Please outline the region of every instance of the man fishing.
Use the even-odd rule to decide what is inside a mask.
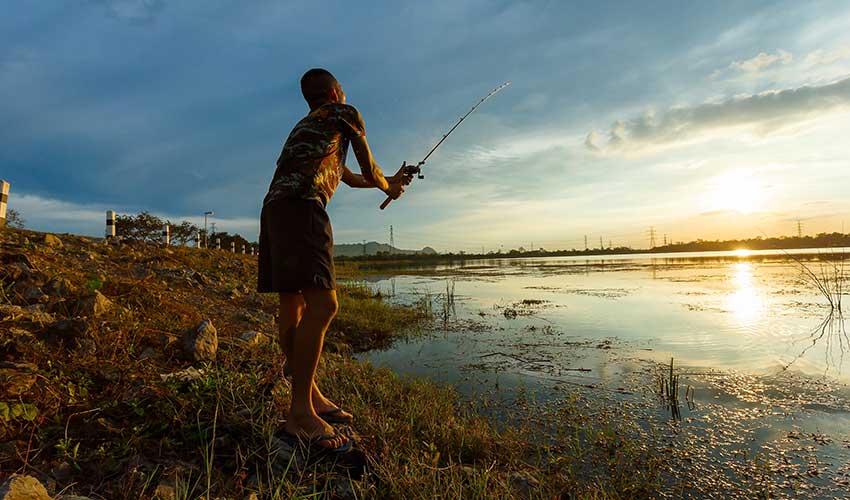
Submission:
[[[357,109],[347,103],[342,87],[330,72],[317,68],[306,71],[300,82],[302,93],[311,111],[294,126],[284,145],[268,193],[264,199],[261,218],[258,291],[278,293],[280,302],[279,340],[292,376],[292,395],[285,431],[291,440],[300,440],[323,450],[342,453],[353,446],[350,438],[335,431],[330,423],[349,423],[354,417],[324,396],[314,380],[325,334],[338,309],[333,258],[333,238],[330,220],[325,209],[340,181],[354,188],[378,188],[391,199],[398,199],[412,179],[402,169],[394,176],[385,178],[372,156],[366,137],[363,119]],[[362,175],[353,173],[345,164],[349,143],[353,148]]]

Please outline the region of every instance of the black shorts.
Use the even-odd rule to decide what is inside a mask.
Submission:
[[[271,201],[263,207],[261,215],[258,268],[258,292],[298,292],[307,288],[335,289],[335,274],[333,260],[333,236],[329,218],[322,204],[317,200],[283,199]]]

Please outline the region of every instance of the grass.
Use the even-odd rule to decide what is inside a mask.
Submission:
[[[454,389],[423,379],[405,378],[350,357],[347,353],[382,346],[425,320],[427,308],[392,306],[362,285],[340,287],[341,312],[332,325],[317,379],[324,392],[357,416],[351,428],[366,459],[367,473],[355,481],[349,469],[324,461],[314,463],[299,454],[287,454],[279,438],[290,399],[289,385],[280,377],[281,355],[273,341],[251,347],[238,339],[241,332],[253,329],[274,336],[275,297],[253,294],[257,261],[247,256],[218,251],[136,245],[106,245],[66,235],[61,250],[38,245],[38,233],[6,230],[0,233],[0,258],[25,253],[45,281],[58,276],[68,280],[70,291],[45,305],[58,321],[70,317],[76,301],[96,288],[115,304],[101,317],[74,320],[68,328],[16,319],[0,320],[0,360],[30,362],[38,367],[33,385],[17,395],[0,388],[0,402],[15,410],[0,414],[0,480],[12,473],[34,474],[53,490],[111,499],[153,498],[158,488],[170,486],[178,498],[242,498],[251,491],[266,499],[303,498],[630,498],[651,496],[662,486],[659,460],[620,426],[621,416],[602,422],[568,406],[551,424],[554,440],[544,439],[530,422],[518,421],[499,429],[475,411],[474,403],[462,401]],[[204,319],[211,319],[220,334],[217,360],[206,364],[187,362],[180,353],[180,334]],[[193,366],[198,370],[195,380],[161,377]],[[7,276],[4,283],[5,301],[21,304]],[[454,300],[452,286],[447,284],[446,303]]]

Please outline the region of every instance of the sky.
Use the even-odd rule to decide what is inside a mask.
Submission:
[[[396,247],[475,252],[524,247],[555,249],[605,245],[647,247],[649,228],[672,241],[796,234],[798,221],[806,234],[850,230],[850,29],[850,3],[845,1],[593,2],[456,0],[440,2],[79,0],[40,2],[0,1],[0,177],[11,183],[9,207],[18,211],[31,229],[102,236],[106,209],[126,214],[148,211],[165,218],[203,223],[203,212],[212,210],[217,229],[257,239],[259,214],[282,144],[294,124],[309,111],[299,91],[299,77],[310,67],[325,67],[338,77],[350,102],[361,111],[375,159],[389,175],[404,161],[418,162],[443,133],[482,96],[506,80],[513,84],[480,107],[429,159],[423,180],[415,180],[405,195],[382,212],[380,191],[340,187],[328,207],[337,243],[388,241],[392,224]],[[358,172],[353,152],[347,164]]]

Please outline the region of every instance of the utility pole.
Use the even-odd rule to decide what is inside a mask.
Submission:
[[[214,211],[206,211],[204,214],[204,234],[203,247],[206,248],[208,247],[207,223],[208,217],[214,215]]]
[[[584,238],[584,243],[585,251],[589,250],[588,249],[587,235],[585,235]]]
[[[390,254],[392,255],[394,252],[394,238],[393,227],[394,226],[390,225],[390,240],[389,238],[390,244]]]
[[[600,250],[604,250],[603,238],[600,235]]]
[[[214,236],[216,233],[216,224],[215,222],[211,222],[210,224],[211,228],[211,232]]]
[[[650,249],[655,248],[656,246],[656,231],[654,227],[650,227],[649,231],[650,243]]]
[[[664,246],[667,246],[668,242],[666,233],[665,235],[664,233],[663,238]]]
[[[802,238],[803,237],[802,228],[802,224],[801,220],[798,220],[797,223],[797,234],[798,238]]]

